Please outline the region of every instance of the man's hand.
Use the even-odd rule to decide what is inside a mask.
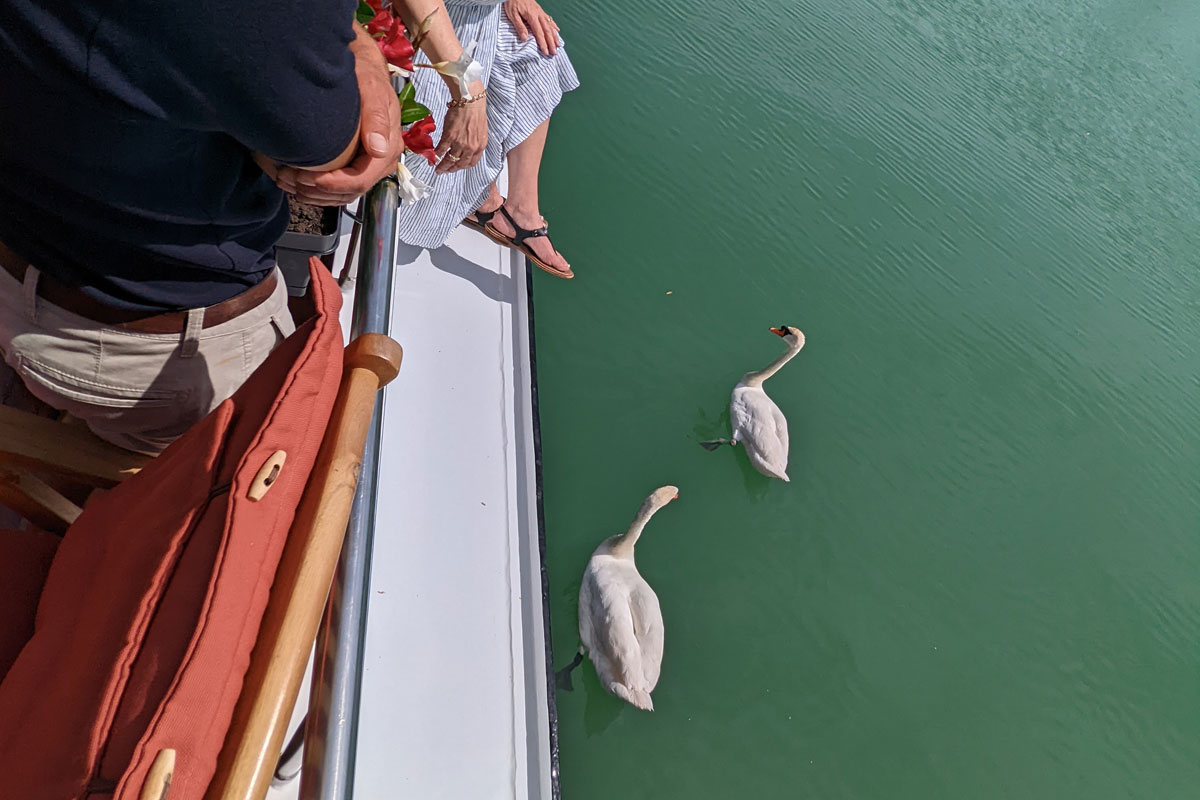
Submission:
[[[360,25],[356,25],[356,40],[350,45],[355,57],[357,77],[361,99],[359,146],[350,163],[340,168],[328,171],[316,171],[284,166],[279,166],[272,178],[283,190],[293,194],[301,201],[309,204],[331,206],[347,204],[362,196],[383,177],[396,171],[397,161],[404,149],[401,125],[401,109],[385,61],[376,44]]]
[[[532,32],[543,55],[552,56],[556,53],[559,45],[558,35],[559,27],[535,0],[506,0],[503,5],[504,11],[521,41],[525,41]]]

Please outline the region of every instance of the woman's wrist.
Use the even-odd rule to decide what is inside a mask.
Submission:
[[[441,75],[450,92],[452,100],[457,101],[463,99],[461,84],[457,79],[452,76]],[[480,79],[467,84],[467,90],[470,97],[477,97],[484,89],[484,85]]]
[[[481,104],[486,99],[487,93],[487,89],[482,89],[461,98],[447,102],[447,109],[455,109],[464,107],[468,105]]]

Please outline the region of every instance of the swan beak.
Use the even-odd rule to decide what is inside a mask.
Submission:
[[[776,335],[782,338],[787,336],[785,331],[780,328],[772,327],[768,329]]]
[[[677,492],[672,499],[673,500],[677,500],[679,497],[679,493]]]

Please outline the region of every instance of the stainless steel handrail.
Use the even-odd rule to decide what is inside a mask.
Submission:
[[[301,800],[350,800],[353,794],[354,766],[371,558],[373,544],[378,457],[381,437],[383,392],[379,393],[368,434],[360,476],[343,548],[317,639],[307,720],[305,724],[303,765],[300,776]],[[359,240],[358,271],[350,335],[351,341],[364,333],[388,333],[399,197],[395,180],[386,179],[375,186],[364,199],[363,226]]]

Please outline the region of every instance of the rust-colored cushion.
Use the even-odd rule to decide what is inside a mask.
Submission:
[[[43,586],[59,541],[58,537],[38,530],[0,530],[0,680],[2,680],[19,653],[33,634],[35,616]]]
[[[240,689],[284,541],[328,420],[341,375],[342,339],[337,317],[341,296],[329,273],[317,261],[312,273],[317,315],[280,346],[238,392],[135,476],[90,504],[66,535],[53,564],[38,610],[36,631],[0,687],[0,773],[4,796],[32,800],[137,798],[151,762],[162,747],[178,751],[170,800],[200,800],[209,781]],[[286,463],[265,497],[254,503],[246,493],[263,464],[279,449],[287,452]]]

